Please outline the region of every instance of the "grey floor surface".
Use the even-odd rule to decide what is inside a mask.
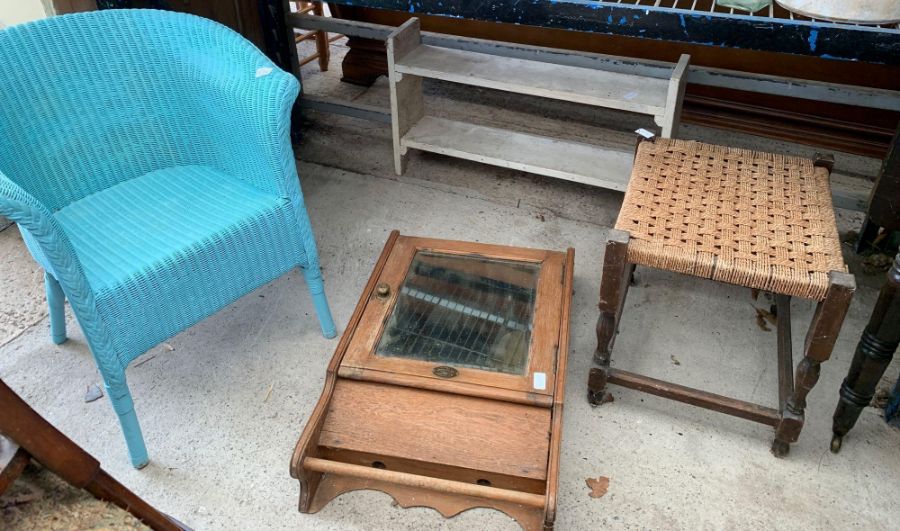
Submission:
[[[615,387],[615,402],[592,410],[585,398],[590,355],[595,346],[594,327],[604,239],[621,203],[622,194],[443,157],[414,153],[406,176],[393,175],[388,129],[349,118],[310,114],[304,123],[305,136],[297,148],[298,167],[321,254],[328,295],[341,332],[389,232],[395,228],[406,234],[558,249],[577,249],[557,529],[896,529],[900,486],[900,432],[885,425],[874,408],[867,409],[839,455],[829,454],[830,422],[839,386],[876,297],[880,277],[858,273],[859,288],[832,359],[824,364],[821,379],[810,395],[806,427],[787,459],[777,460],[769,452],[771,428]],[[297,513],[298,484],[288,476],[288,463],[297,438],[320,393],[326,366],[338,341],[321,337],[302,278],[293,273],[274,281],[144,355],[130,366],[128,376],[152,460],[143,471],[130,468],[118,423],[107,399],[84,403],[85,387],[101,382],[82,335],[69,314],[71,339],[60,347],[50,343],[40,270],[32,263],[14,226],[0,233],[0,376],[51,422],[100,459],[106,469],[140,495],[196,529],[517,529],[514,521],[500,513],[476,508],[448,521],[430,509],[399,509],[385,493],[357,492],[341,496],[315,516]],[[775,333],[758,328],[753,300],[748,290],[641,269],[630,293],[613,363],[617,366],[775,407],[776,403]],[[483,91],[429,85],[426,102],[433,113],[627,146],[639,118],[501,96]],[[337,83],[337,60],[327,76],[307,67],[306,90],[335,93],[361,102],[387,104],[385,80],[367,90]],[[767,150],[808,154],[815,149],[687,125],[683,136]],[[874,175],[878,161],[838,154],[837,177]],[[793,303],[794,347],[798,353],[814,305],[798,300]],[[589,498],[586,478],[609,476],[609,492],[600,499]],[[840,209],[838,216],[842,231],[855,228],[860,216]],[[898,363],[892,365],[882,384],[897,377]]]

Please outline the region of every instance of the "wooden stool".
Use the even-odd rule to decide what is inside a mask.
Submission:
[[[807,395],[819,378],[820,363],[829,358],[856,286],[842,259],[829,184],[833,158],[818,156],[811,160],[688,141],[659,138],[638,143],[632,174],[614,230],[610,231],[604,259],[597,329],[598,344],[589,378],[589,400],[594,406],[603,403],[608,382],[773,426],[776,432],[772,450],[777,457],[785,455],[802,430]],[[646,266],[776,293],[778,337],[779,410],[610,368],[610,356],[634,266]],[[790,300],[794,295],[819,301],[805,342],[804,356],[793,375],[791,351]]]

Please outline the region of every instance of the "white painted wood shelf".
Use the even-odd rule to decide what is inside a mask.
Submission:
[[[669,80],[513,58],[425,45],[421,45],[396,61],[396,71],[400,73],[536,96],[640,113],[662,118],[665,112]]]
[[[409,149],[416,149],[621,191],[625,190],[631,171],[633,151],[619,151],[589,144],[426,116],[423,103],[422,80],[428,78],[535,96],[633,112],[652,116],[665,137],[675,136],[683,98],[689,56],[685,55],[673,66],[669,77],[658,77],[509,57],[422,44],[418,19],[412,18],[388,36],[386,43],[388,57],[395,170],[398,175],[404,173]]]
[[[625,190],[631,172],[633,151],[620,151],[601,149],[593,145],[528,134],[427,116],[419,120],[401,139],[402,146],[498,166],[620,191]]]

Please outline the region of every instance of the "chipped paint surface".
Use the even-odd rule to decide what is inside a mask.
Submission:
[[[337,4],[393,10],[404,12],[571,30],[711,46],[796,54],[836,60],[869,62],[900,66],[900,30],[750,16],[746,15],[735,16],[719,13],[698,13],[683,9],[582,0],[498,0],[474,2],[462,0],[337,0]]]
[[[809,32],[808,41],[811,53],[816,51],[816,43],[818,36],[818,30],[814,28]]]

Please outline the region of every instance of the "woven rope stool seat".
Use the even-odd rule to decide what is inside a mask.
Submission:
[[[641,142],[623,204],[615,228],[630,233],[627,259],[633,263],[788,295],[822,300],[828,287],[830,271],[847,271],[842,258],[831,197],[828,168],[815,166],[812,159],[785,156],[682,140],[658,139],[653,142]]]
[[[819,156],[814,160],[675,139],[652,139],[639,142],[628,188],[614,229],[610,230],[604,257],[597,328],[598,343],[588,381],[588,399],[593,406],[609,402],[608,382],[773,426],[776,432],[771,452],[784,457],[802,429],[807,395],[819,378],[820,364],[829,358],[856,286],[844,263],[836,225],[829,182],[832,158]],[[635,266],[650,267],[775,293],[777,326],[779,397],[777,409],[703,391],[610,367],[610,356]],[[818,301],[804,345],[803,358],[794,372],[791,349],[790,300],[795,296]]]

